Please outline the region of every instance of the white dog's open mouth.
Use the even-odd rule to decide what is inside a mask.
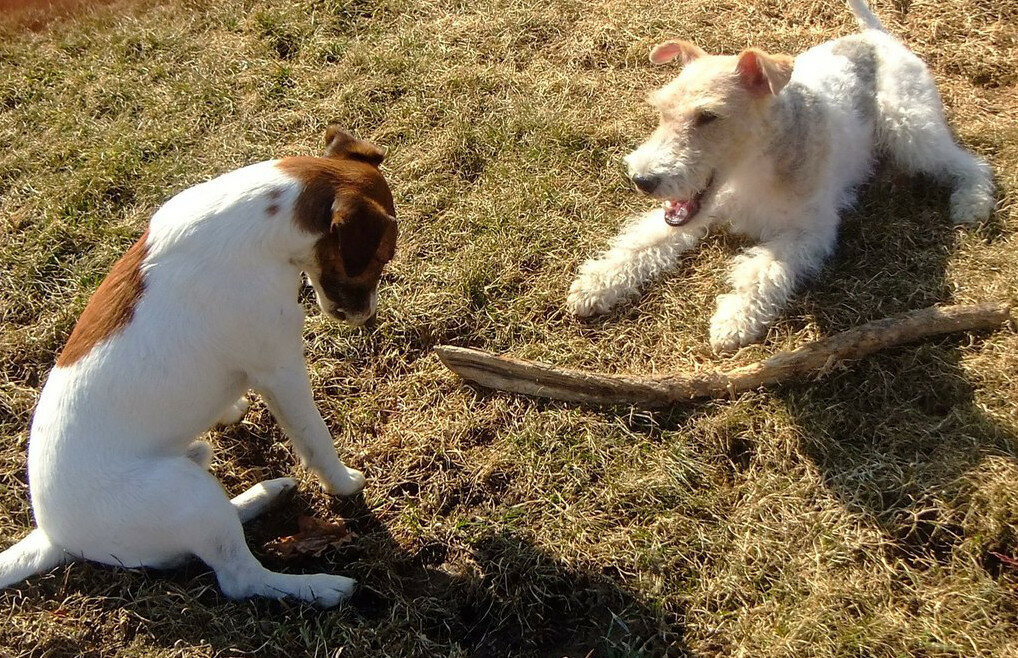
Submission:
[[[666,223],[672,226],[681,226],[689,222],[697,215],[701,208],[701,203],[703,198],[712,185],[713,179],[713,173],[704,187],[691,198],[687,199],[667,199],[664,203],[664,216]]]

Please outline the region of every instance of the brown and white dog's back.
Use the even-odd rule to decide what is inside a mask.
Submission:
[[[195,555],[211,566],[227,596],[291,597],[333,606],[351,593],[353,580],[331,575],[290,576],[266,571],[244,544],[241,522],[255,516],[296,483],[288,477],[262,483],[231,501],[206,469],[211,455],[209,446],[194,439],[219,420],[239,420],[247,406],[244,395],[250,387],[262,395],[305,463],[332,493],[349,495],[362,489],[364,476],[340,463],[326,426],[314,404],[300,340],[304,313],[297,300],[302,271],[311,279],[324,312],[359,325],[374,314],[381,268],[393,257],[397,232],[392,195],[378,168],[384,154],[377,148],[330,126],[325,158],[293,158],[264,162],[237,170],[178,194],[154,215],[147,231],[113,268],[84,311],[42,392],[33,422],[29,446],[29,482],[38,529],[0,556],[0,588],[67,560],[86,559],[113,565],[160,567]]]

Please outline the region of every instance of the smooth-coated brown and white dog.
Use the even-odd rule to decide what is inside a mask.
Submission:
[[[363,489],[364,476],[340,462],[328,429],[314,402],[302,346],[303,310],[297,299],[303,271],[314,285],[320,307],[330,315],[359,325],[374,314],[380,272],[394,254],[397,232],[392,194],[379,169],[384,152],[332,126],[327,130],[325,157],[294,157],[251,165],[179,193],[157,211],[144,235],[113,268],[91,299],[44,386],[32,423],[28,460],[30,489],[37,529],[0,555],[0,588],[67,561],[86,560],[127,567],[168,567],[195,555],[213,569],[227,597],[288,597],[333,607],[351,594],[355,581],[334,574],[290,575],[267,571],[248,550],[241,527],[296,484],[290,477],[262,482],[231,500],[208,471],[212,447],[194,438],[218,422],[238,422],[247,409],[246,391],[258,391],[291,440],[303,462],[332,494],[351,495]]]
[[[749,48],[736,56],[712,56],[688,41],[671,41],[655,47],[649,58],[658,65],[677,60],[685,66],[677,77],[650,97],[660,116],[659,126],[647,140],[626,158],[631,178],[641,191],[664,202],[663,206],[632,221],[606,253],[583,264],[569,292],[567,307],[579,317],[602,313],[635,294],[643,284],[676,266],[680,255],[698,244],[713,223],[724,222],[734,231],[761,242],[736,258],[730,275],[732,291],[719,297],[710,325],[710,343],[716,351],[730,351],[760,338],[781,311],[799,283],[819,268],[836,245],[840,210],[853,203],[855,189],[868,178],[875,158],[882,155],[906,171],[931,175],[952,187],[951,216],[956,223],[986,220],[994,206],[992,175],[988,164],[953,142],[932,77],[922,61],[888,33],[862,0],[847,0],[863,31],[819,45],[794,58]]]

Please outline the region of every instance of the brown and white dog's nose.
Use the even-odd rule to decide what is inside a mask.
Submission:
[[[651,175],[636,174],[631,177],[633,182],[639,190],[646,194],[651,194],[657,187],[659,183],[659,177]]]

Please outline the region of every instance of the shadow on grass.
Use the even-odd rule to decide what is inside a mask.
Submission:
[[[516,534],[481,534],[465,548],[430,542],[413,554],[402,548],[360,496],[336,500],[331,507],[357,535],[353,541],[318,558],[301,558],[280,562],[258,550],[267,540],[294,533],[298,514],[313,514],[309,501],[299,497],[247,525],[248,542],[266,567],[293,573],[334,572],[358,579],[359,589],[347,605],[331,610],[319,610],[306,605],[260,599],[232,602],[220,595],[213,574],[198,561],[167,571],[127,570],[79,564],[31,580],[10,595],[13,606],[38,609],[48,627],[42,634],[46,639],[16,655],[33,656],[113,655],[136,640],[171,650],[211,650],[214,655],[320,655],[375,656],[461,655],[481,658],[511,656],[687,656],[679,625],[662,621],[661,616],[616,582],[618,575],[575,570]],[[90,614],[86,624],[66,617],[63,600],[74,612],[86,607]],[[451,552],[463,552],[454,563],[468,573],[452,573]]]
[[[969,336],[957,335],[883,352],[852,365],[850,371],[813,382],[782,388],[775,392],[801,430],[800,449],[822,470],[826,484],[849,510],[870,515],[899,548],[905,560],[943,561],[964,538],[958,504],[962,496],[963,478],[989,456],[1012,458],[1017,444],[1013,431],[990,418],[975,401],[974,387],[961,366],[962,348],[970,343]],[[948,217],[949,191],[922,180],[909,180],[884,171],[861,194],[857,211],[847,213],[837,255],[792,311],[812,317],[827,336],[856,324],[900,312],[953,301],[946,273],[949,259],[962,232],[977,232],[991,242],[1004,234],[997,218],[982,227],[951,227]],[[996,576],[988,550],[1013,552],[1015,547],[994,546],[989,540],[984,565]]]
[[[469,545],[466,563],[474,565],[471,574],[453,574],[443,568],[451,548],[441,543],[429,543],[413,554],[404,551],[379,519],[359,500],[337,500],[335,507],[359,535],[351,554],[350,571],[363,584],[352,605],[365,619],[405,617],[415,629],[438,646],[458,649],[473,657],[517,655],[552,656],[625,655],[681,655],[682,636],[675,626],[663,624],[655,613],[612,579],[618,574],[583,572],[570,567],[516,534],[482,534]]]

